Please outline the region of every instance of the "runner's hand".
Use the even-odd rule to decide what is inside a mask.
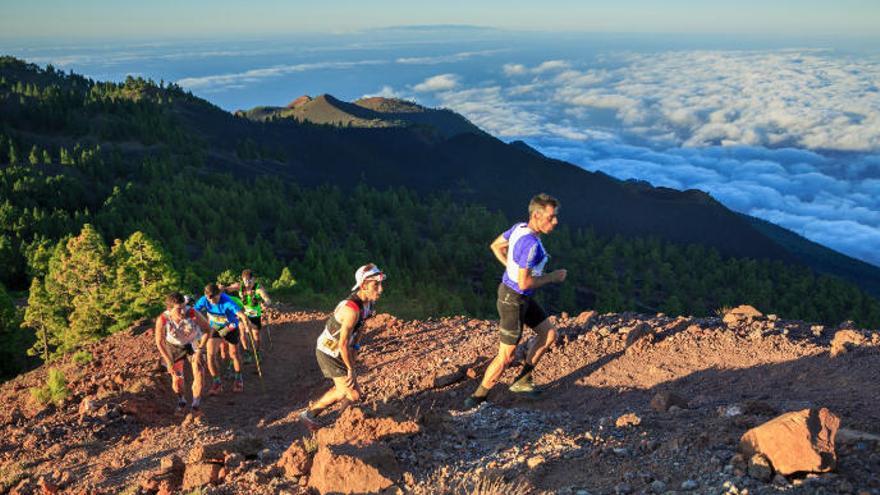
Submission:
[[[566,279],[567,275],[567,270],[565,269],[560,269],[552,272],[552,274],[554,282],[559,283],[563,282]]]

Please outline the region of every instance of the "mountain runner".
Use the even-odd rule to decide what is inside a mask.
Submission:
[[[257,353],[262,349],[260,332],[262,328],[262,318],[263,306],[271,304],[272,302],[266,291],[254,278],[252,270],[246,269],[242,271],[240,280],[228,286],[219,285],[221,289],[229,292],[236,293],[250,324],[250,333],[253,340],[255,349],[251,349],[252,353]],[[248,347],[246,339],[242,338],[242,343],[246,352]],[[247,361],[250,356],[246,354],[245,358]]]
[[[481,384],[471,396],[467,398],[464,405],[466,409],[474,408],[485,401],[491,388],[497,383],[506,367],[512,362],[516,348],[522,336],[522,328],[524,324],[532,328],[538,336],[528,351],[522,369],[508,390],[532,397],[536,397],[536,390],[532,382],[532,372],[541,357],[556,341],[556,330],[542,308],[532,297],[536,289],[551,283],[562,283],[565,279],[568,271],[560,269],[547,274],[542,273],[549,257],[539,237],[551,233],[557,224],[558,200],[543,193],[532,198],[529,204],[529,223],[517,223],[496,238],[489,247],[500,263],[506,267],[498,288],[496,305],[500,316],[500,341],[498,353],[487,368]]]
[[[384,290],[382,284],[387,276],[373,263],[359,267],[355,274],[356,283],[352,289],[352,293],[337,305],[332,315],[328,318],[323,331],[318,338],[316,346],[316,359],[324,376],[333,380],[334,386],[298,416],[311,431],[321,428],[317,418],[323,411],[338,401],[357,402],[361,397],[354,366],[362,333],[363,322],[374,315],[373,306]]]
[[[239,392],[243,391],[243,380],[241,372],[241,364],[238,349],[239,329],[242,325],[247,330],[248,320],[240,307],[234,303],[230,297],[221,291],[216,284],[211,283],[204,288],[204,295],[194,304],[194,309],[205,313],[211,328],[210,337],[208,341],[208,368],[213,379],[209,394],[216,395],[222,392],[222,380],[220,374],[220,367],[216,361],[221,342],[225,341],[229,346],[229,354],[232,358],[234,371],[234,379],[233,392]]]
[[[183,391],[184,383],[184,362],[189,360],[193,373],[191,416],[195,418],[201,415],[200,405],[204,371],[201,365],[201,361],[210,331],[210,325],[201,314],[187,306],[183,295],[178,292],[172,292],[165,299],[166,310],[157,317],[154,332],[156,345],[165,366],[172,379],[172,388],[178,397],[176,412],[181,413],[187,406]]]

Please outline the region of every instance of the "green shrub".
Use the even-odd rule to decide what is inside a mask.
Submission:
[[[67,381],[62,371],[58,369],[53,368],[49,370],[46,384],[42,387],[31,388],[30,391],[32,398],[43,405],[50,403],[57,405],[62,404],[65,399],[69,396],[70,392],[67,386]]]
[[[90,363],[94,359],[92,354],[89,352],[84,350],[80,350],[74,353],[72,360],[79,365],[84,365]]]

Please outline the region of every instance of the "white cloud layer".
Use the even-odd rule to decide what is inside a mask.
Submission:
[[[786,50],[780,51],[698,51],[645,54],[622,54],[599,61],[601,67],[582,66],[572,61],[551,60],[533,65],[510,63],[501,66],[502,81],[485,81],[486,87],[458,87],[435,94],[440,104],[458,111],[489,132],[508,139],[524,138],[548,155],[625,179],[634,178],[677,189],[701,188],[732,209],[774,222],[817,242],[880,266],[880,82],[880,60],[848,58],[828,51]]]

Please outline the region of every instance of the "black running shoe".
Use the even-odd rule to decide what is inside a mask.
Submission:
[[[486,396],[481,397],[469,396],[464,402],[464,410],[468,410],[473,409],[477,407],[487,400]]]

